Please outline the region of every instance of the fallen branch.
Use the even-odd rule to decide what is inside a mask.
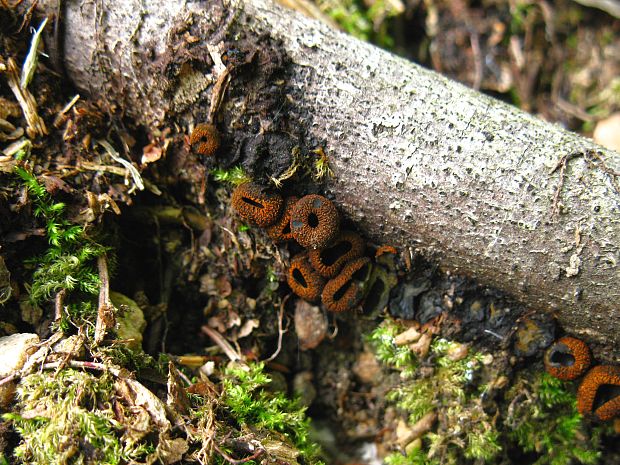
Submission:
[[[147,128],[186,127],[208,116],[218,73],[205,67],[210,61],[208,47],[220,46],[229,51],[243,50],[248,61],[257,55],[258,69],[273,66],[264,44],[277,48],[288,61],[285,80],[272,86],[285,85],[290,107],[288,128],[303,128],[307,148],[324,146],[335,176],[327,180],[325,192],[334,197],[340,209],[372,239],[415,250],[452,271],[473,276],[482,283],[502,289],[537,311],[553,311],[567,330],[605,346],[597,349],[599,357],[613,359],[614,347],[620,347],[620,312],[616,310],[620,295],[620,227],[616,181],[620,160],[617,154],[402,59],[263,0],[192,1],[132,0],[87,3],[67,2],[65,6],[65,65],[76,86],[110,107],[119,108]],[[234,95],[235,77],[229,82],[228,100],[217,106],[228,125],[220,123],[231,146],[240,147],[244,140],[277,130],[274,122],[261,117],[265,98],[250,95],[253,76]],[[256,134],[241,133],[237,124],[248,113],[261,121]]]

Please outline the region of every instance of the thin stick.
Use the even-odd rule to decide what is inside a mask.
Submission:
[[[21,88],[19,80],[19,74],[16,62],[11,58],[7,59],[6,73],[9,86],[18,102],[21,108],[28,125],[27,132],[29,136],[34,137],[38,135],[43,136],[49,134],[44,121],[38,114],[36,101],[32,94],[25,88]]]
[[[242,357],[220,333],[206,325],[201,326],[201,330],[211,338],[223,351],[228,357],[232,361],[237,361],[242,359]]]
[[[252,455],[242,459],[234,459],[221,450],[217,445],[214,440],[212,443],[216,451],[227,461],[232,464],[242,464],[259,457],[265,453],[265,450],[261,448],[259,449]]]
[[[97,258],[99,276],[101,283],[99,294],[97,319],[96,322],[94,342],[96,346],[103,341],[108,330],[114,326],[114,308],[110,300],[109,293],[109,277],[106,256],[102,255]]]
[[[41,364],[40,369],[43,370],[55,370],[67,366],[74,368],[93,370],[98,371],[106,371],[117,377],[122,378],[122,370],[116,367],[106,365],[98,362],[80,361],[74,360],[66,361],[59,361]],[[0,380],[0,386],[8,383],[18,378],[22,378],[28,374],[17,371]]]
[[[278,318],[278,342],[276,351],[268,358],[263,362],[269,362],[275,359],[279,354],[282,348],[282,344],[283,334],[287,332],[287,329],[283,329],[283,325],[282,325],[284,313],[284,307],[288,299],[290,298],[291,294],[287,294],[283,299],[280,305],[279,313]]]
[[[56,294],[55,299],[55,314],[54,321],[57,322],[62,318],[64,299],[66,292],[65,288]]]

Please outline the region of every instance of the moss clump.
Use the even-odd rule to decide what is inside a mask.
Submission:
[[[574,393],[566,389],[565,383],[543,372],[537,375],[529,374],[517,382],[508,392],[507,399],[512,407],[504,423],[510,429],[508,434],[525,452],[534,452],[538,454],[535,465],[567,465],[573,463],[596,464],[600,457],[599,447],[602,427],[588,428],[577,411]]]
[[[417,359],[411,350],[406,346],[397,346],[394,341],[398,333],[402,331],[402,328],[391,320],[384,320],[380,325],[367,336],[367,341],[372,347],[377,359],[389,367],[400,370],[403,377],[408,377],[414,374],[417,367]]]
[[[153,445],[145,441],[134,442],[127,436],[113,408],[114,382],[110,375],[104,374],[98,377],[87,373],[71,369],[65,369],[55,374],[51,372],[36,373],[23,378],[18,388],[19,401],[14,413],[5,414],[4,419],[12,421],[15,429],[21,436],[21,443],[14,451],[14,455],[20,462],[45,465],[59,463],[84,464],[89,463],[108,464],[113,465],[143,459],[154,450]]]
[[[536,373],[529,371],[519,372],[513,386],[504,393],[497,386],[504,386],[508,379],[495,368],[483,354],[464,349],[461,344],[438,338],[433,339],[427,358],[418,361],[408,346],[396,346],[395,337],[405,329],[393,321],[386,320],[369,337],[378,359],[390,368],[400,370],[402,382],[388,393],[387,399],[406,414],[410,425],[422,424],[431,414],[436,420],[431,428],[430,424],[419,439],[401,447],[405,450],[392,453],[384,461],[390,465],[422,465],[476,463],[503,463],[516,460],[513,455],[520,449],[526,454],[536,453],[534,465],[568,465],[573,463],[596,464],[600,457],[600,439],[604,432],[602,427],[590,427],[577,412],[574,392],[567,390],[565,384],[542,371]]]
[[[305,407],[300,406],[296,399],[290,399],[280,392],[272,392],[265,389],[272,380],[264,373],[264,365],[260,363],[246,365],[230,364],[225,368],[222,383],[222,396],[221,401],[229,410],[236,422],[242,426],[249,426],[254,429],[277,432],[280,439],[285,438],[290,441],[305,459],[311,463],[316,462],[318,447],[308,439],[308,433],[309,421],[305,414]]]
[[[382,0],[378,0],[368,4],[358,0],[319,0],[318,3],[320,8],[343,28],[348,33],[358,38],[366,41],[370,41],[384,48],[393,48],[394,44],[394,40],[389,30],[390,24],[390,19],[401,14],[404,10],[398,5],[392,2]]]
[[[440,465],[439,460],[429,458],[426,452],[419,448],[417,448],[410,452],[405,455],[398,453],[394,453],[387,456],[384,461],[386,465]]]
[[[82,226],[71,224],[65,217],[65,204],[61,202],[55,202],[45,188],[39,183],[34,174],[24,167],[17,167],[15,171],[26,187],[33,203],[35,216],[44,218],[47,238],[50,245],[45,254],[29,261],[37,266],[33,274],[33,279],[29,292],[31,300],[35,305],[49,299],[55,294],[63,290],[69,292],[78,290],[87,294],[97,294],[100,284],[94,261],[99,256],[107,252],[107,248],[100,245],[87,236]]]
[[[251,182],[251,178],[247,175],[242,167],[237,166],[227,170],[220,168],[214,168],[211,172],[215,181],[229,184],[235,187],[248,182]]]
[[[318,446],[309,440],[309,421],[305,415],[305,408],[300,406],[296,400],[287,398],[283,393],[269,391],[270,378],[264,373],[264,365],[260,363],[243,364],[239,363],[231,363],[222,370],[218,385],[207,383],[209,386],[202,395],[190,395],[192,406],[189,416],[193,425],[188,431],[192,443],[197,447],[187,458],[203,463],[230,463],[230,458],[250,464],[261,463],[320,464],[318,457]],[[248,450],[246,444],[255,444],[254,449]],[[258,454],[255,458],[251,457],[253,453]]]
[[[399,346],[394,343],[396,335],[405,329],[390,320],[386,320],[368,338],[379,360],[392,368],[400,370],[404,381],[397,387],[389,392],[386,397],[408,415],[408,423],[413,426],[427,415],[435,412],[437,416],[437,428],[426,433],[424,447],[414,449],[406,454],[396,453],[388,456],[385,462],[393,465],[410,464],[454,464],[463,463],[465,459],[488,461],[497,456],[501,450],[499,443],[499,433],[493,425],[493,420],[483,409],[480,400],[480,391],[474,381],[477,373],[482,367],[483,354],[471,351],[463,351],[464,345],[436,337],[431,343],[428,360],[432,360],[432,367],[426,366],[423,374],[413,352],[407,345]],[[454,356],[458,352],[463,352],[462,356]]]

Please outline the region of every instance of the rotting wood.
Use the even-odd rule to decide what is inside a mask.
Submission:
[[[199,98],[190,104],[175,97],[161,73],[165,61],[175,54],[174,44],[169,42],[172,26],[185,23],[200,26],[204,36],[197,38],[214,46],[236,33],[258,37],[266,34],[278,40],[292,61],[288,85],[300,119],[315,140],[324,142],[336,177],[327,182],[327,194],[332,195],[339,206],[371,239],[418,251],[452,271],[473,276],[481,282],[502,289],[536,310],[554,311],[565,329],[601,345],[599,357],[617,361],[620,329],[620,268],[620,198],[615,179],[620,169],[620,156],[566,131],[374,47],[264,0],[215,2],[147,0],[105,1],[67,3],[64,13],[65,69],[78,88],[118,108],[147,127],[161,127],[172,115],[177,123],[188,125],[193,119],[192,106],[200,105],[208,113],[209,99]],[[201,92],[214,84],[217,78],[190,70],[188,78]]]

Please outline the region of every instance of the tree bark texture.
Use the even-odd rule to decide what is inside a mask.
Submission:
[[[195,115],[198,106],[205,115],[209,99],[187,97],[210,94],[214,81],[207,71],[188,65],[194,57],[181,57],[177,41],[184,24],[201,42],[216,45],[226,36],[265,37],[276,39],[291,61],[287,84],[300,119],[315,140],[324,142],[335,176],[326,183],[326,194],[332,195],[341,210],[372,239],[423,254],[452,271],[473,276],[480,282],[504,290],[537,311],[554,311],[566,330],[606,346],[605,358],[617,360],[620,329],[620,230],[619,155],[582,138],[416,65],[265,0],[210,2],[167,0],[69,1],[65,4],[64,62],[70,79],[90,96],[121,106],[127,114],[148,127],[160,127],[171,120],[188,123]],[[173,82],[161,74],[173,61],[182,71]]]

